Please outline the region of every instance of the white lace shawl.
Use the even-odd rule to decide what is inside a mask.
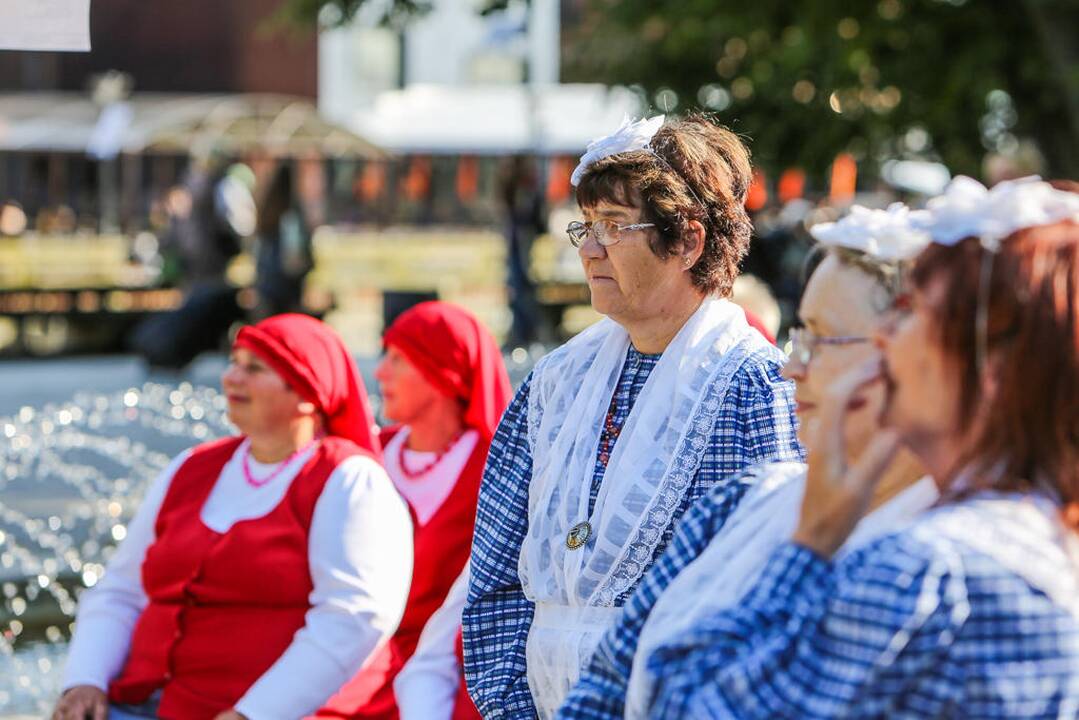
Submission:
[[[698,468],[731,378],[749,355],[767,342],[747,325],[743,310],[727,300],[707,299],[689,319],[664,352],[641,391],[615,445],[591,517],[588,512],[589,496],[601,429],[629,346],[629,336],[623,327],[606,318],[541,360],[534,370],[528,408],[528,434],[534,463],[529,493],[529,527],[520,552],[519,573],[525,595],[532,601],[574,606],[615,606],[617,598],[637,581],[646,568]],[[572,551],[566,544],[568,530],[586,519],[592,524],[591,540],[583,547]]]

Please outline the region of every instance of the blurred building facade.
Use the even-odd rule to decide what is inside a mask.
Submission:
[[[523,83],[548,84],[559,82],[560,34],[560,0],[534,0],[488,16],[479,16],[472,4],[458,0],[433,0],[431,11],[400,30],[380,26],[372,13],[361,12],[348,27],[323,33],[319,39],[320,73],[319,84],[320,107],[331,116],[343,121],[358,109],[373,107],[379,95],[386,92],[421,85],[459,86],[480,85],[518,86]]]
[[[379,26],[374,17],[360,13],[350,26],[319,36],[319,108],[324,114],[393,152],[407,154],[492,156],[522,153],[541,156],[578,155],[592,138],[616,127],[623,114],[639,112],[639,98],[627,90],[595,84],[561,84],[562,18],[573,15],[575,3],[568,0],[535,0],[513,3],[505,10],[481,16],[472,4],[458,0],[433,0],[431,11],[399,31]]]
[[[91,31],[93,50],[88,53],[44,53],[0,51],[0,91],[86,91],[93,76],[115,69],[133,77],[135,91],[205,93],[271,92],[315,98],[318,91],[318,52],[315,32],[292,29],[280,33],[273,29],[273,15],[280,0],[185,0],[181,3],[149,2],[142,0],[112,0],[91,3]]]

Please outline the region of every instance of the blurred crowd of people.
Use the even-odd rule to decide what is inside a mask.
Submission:
[[[169,190],[164,200],[165,221],[160,232],[161,283],[183,287],[184,306],[166,315],[148,318],[135,329],[129,340],[131,347],[155,366],[182,367],[203,350],[215,349],[230,327],[241,320],[258,320],[275,314],[303,311],[303,280],[313,267],[312,228],[295,187],[294,171],[287,161],[277,165],[256,203],[256,177],[249,166],[213,156],[193,162],[183,183]],[[245,309],[238,300],[237,289],[226,275],[230,262],[245,249],[253,255],[255,264],[254,301]]]

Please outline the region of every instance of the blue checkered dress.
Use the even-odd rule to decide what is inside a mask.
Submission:
[[[525,645],[533,614],[533,604],[523,596],[517,570],[520,550],[528,522],[528,488],[533,467],[527,438],[528,378],[506,411],[493,440],[479,497],[468,602],[463,615],[465,674],[470,694],[484,718],[534,718],[535,712],[526,677]],[[780,377],[783,354],[772,347],[763,347],[752,354],[736,373],[726,394],[699,469],[678,511],[653,556],[658,557],[670,542],[675,521],[707,491],[744,468],[769,459],[800,460],[803,452],[797,441],[792,386]],[[630,347],[613,398],[615,424],[622,426],[635,401],[660,356],[643,354]],[[598,461],[590,489],[593,504],[601,485],[605,467]],[[621,605],[633,593],[633,587],[618,600]]]
[[[621,619],[604,637],[557,715],[562,720],[623,718],[625,710],[625,696],[641,631],[660,597],[673,580],[706,549],[713,538],[718,534],[749,488],[757,482],[763,469],[773,467],[769,464],[751,468],[723,483],[713,486],[703,498],[686,512],[663,555],[658,558],[641,580],[632,596],[626,601]]]
[[[951,539],[908,531],[887,536],[833,564],[792,542],[780,546],[765,566],[763,576],[739,606],[716,615],[658,649],[647,662],[658,683],[651,716],[658,718],[961,718],[1079,718],[1079,622],[1041,592],[991,558]]]

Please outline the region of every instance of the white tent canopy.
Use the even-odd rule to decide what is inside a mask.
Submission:
[[[268,94],[193,94],[137,93],[123,102],[124,117],[105,133],[117,151],[127,153],[167,152],[183,154],[203,148],[238,154],[257,147],[283,156],[314,152],[327,155],[381,156],[380,150],[366,140],[324,119],[309,100],[289,96]],[[102,141],[99,125],[103,111],[87,94],[47,92],[43,93],[0,93],[0,151],[87,153]]]

